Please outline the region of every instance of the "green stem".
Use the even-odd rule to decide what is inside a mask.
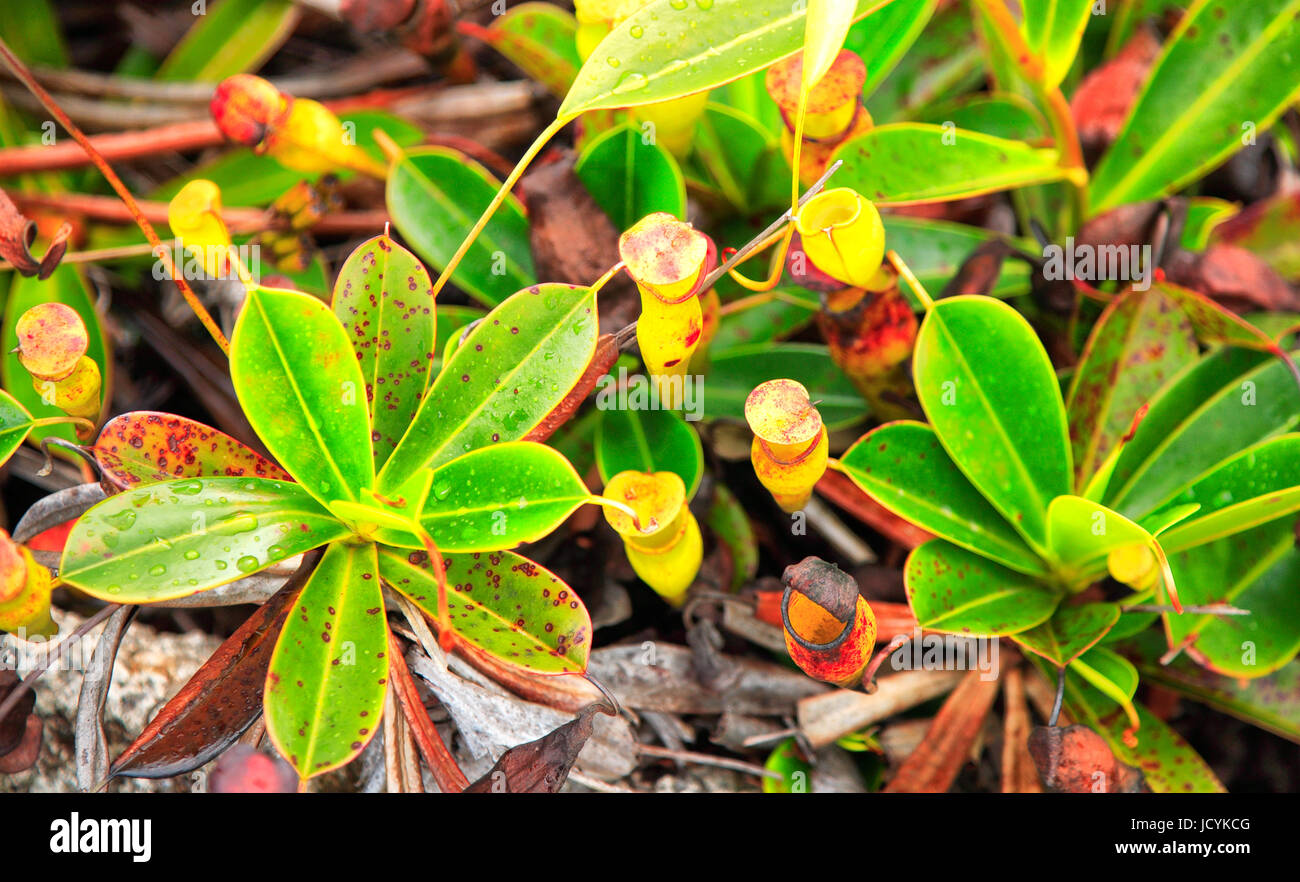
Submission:
[[[452,257],[434,284],[432,294],[435,299],[446,284],[473,243],[518,181],[531,162],[555,135],[567,125],[570,120],[566,118],[557,118],[542,132],[523,155],[458,249]]]

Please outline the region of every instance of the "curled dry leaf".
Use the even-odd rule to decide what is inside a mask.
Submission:
[[[1179,252],[1167,268],[1169,281],[1208,296],[1226,308],[1242,314],[1256,311],[1293,312],[1300,310],[1300,294],[1282,278],[1276,270],[1255,254],[1243,248],[1227,244],[1214,244],[1203,253]]]
[[[114,763],[109,773],[114,776],[157,778],[185,774],[211,760],[235,741],[262,712],[263,687],[275,643],[293,602],[313,566],[305,563],[287,583],[235,631],[167,704]]]
[[[1029,737],[1029,750],[1044,786],[1050,792],[1066,793],[1147,792],[1148,788],[1141,772],[1118,761],[1103,738],[1087,726],[1073,725],[1066,727],[1036,727]]]
[[[0,757],[0,774],[14,774],[25,771],[33,766],[39,757],[43,739],[43,722],[37,715],[31,714],[25,718],[22,738],[14,749]]]
[[[54,235],[44,256],[38,261],[31,253],[30,248],[37,235],[36,223],[21,214],[7,195],[0,191],[0,255],[24,276],[36,276],[41,280],[47,279],[58,265],[66,250],[68,237],[72,234],[72,226],[67,223],[62,224]]]
[[[475,793],[556,793],[562,787],[574,763],[593,732],[593,721],[595,713],[604,709],[598,703],[583,709],[576,718],[538,739],[508,749],[488,773],[468,786],[464,792]]]

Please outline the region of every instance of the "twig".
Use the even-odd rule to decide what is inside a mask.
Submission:
[[[742,262],[757,248],[793,221],[793,211],[787,210],[766,229],[743,246],[705,278],[698,290],[707,291],[727,272]],[[843,164],[842,160],[836,160],[815,183],[808,188],[799,200],[798,205],[801,206],[814,196],[819,193],[829,179]]]
[[[152,225],[141,213],[134,197],[103,156],[98,153],[87,137],[67,116],[26,68],[25,64],[15,55],[4,40],[0,38],[0,56],[24,85],[40,100],[43,105],[80,145],[130,210],[151,245],[158,249],[159,259],[179,290],[223,352],[228,352],[229,344],[221,330],[176,267],[169,253],[162,246],[159,238]]]
[[[398,639],[389,632],[390,677],[400,705],[419,750],[434,777],[440,791],[444,793],[460,793],[470,784],[439,735],[421,701],[416,687],[405,661]]]
[[[36,666],[10,693],[0,705],[0,721],[4,720],[21,698],[48,669],[61,658],[67,647],[77,642],[120,608],[121,604],[113,604],[103,608],[81,623],[66,639],[59,642],[40,665]]]
[[[429,74],[432,68],[424,58],[406,50],[388,50],[358,58],[338,70],[288,77],[268,78],[280,91],[296,96],[317,99],[347,95],[385,83]],[[36,80],[49,88],[89,96],[150,100],[172,104],[181,103],[207,105],[212,95],[216,82],[165,82],[137,77],[111,75],[81,70],[70,70],[33,65],[31,69]]]
[[[673,760],[681,762],[712,766],[738,771],[761,777],[782,780],[782,775],[749,762],[690,751],[686,751],[643,744],[636,744],[636,751],[640,754]]]
[[[93,220],[128,223],[135,220],[128,208],[112,197],[76,194],[9,193],[17,205],[82,215]],[[320,235],[338,234],[344,235],[379,232],[391,219],[386,210],[332,212],[325,215],[310,228]],[[254,208],[225,208],[221,214],[231,232],[235,234],[264,231],[270,227],[265,210]],[[137,202],[137,207],[145,217],[154,223],[167,223],[168,203],[153,201]]]
[[[1047,723],[1048,727],[1055,727],[1061,711],[1066,681],[1066,671],[1063,667],[1058,669],[1058,678],[1057,689],[1052,710]]]

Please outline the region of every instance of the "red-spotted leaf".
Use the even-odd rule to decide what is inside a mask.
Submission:
[[[1121,612],[1117,605],[1109,603],[1094,603],[1059,609],[1048,621],[1036,627],[1012,636],[1012,640],[1027,649],[1045,658],[1058,667],[1066,665],[1100,641],[1119,620]]]
[[[507,664],[540,674],[583,673],[586,668],[593,628],[587,610],[573,589],[546,569],[521,556],[508,551],[445,555],[449,611],[456,636]],[[379,556],[380,573],[386,583],[416,603],[436,622],[438,613],[437,580],[426,553],[381,548]]]
[[[437,356],[437,320],[430,277],[416,256],[383,234],[358,245],[339,271],[333,294],[332,310],[345,329],[361,368],[371,420],[371,437],[376,471],[382,468],[413,419],[429,381],[431,363]]]
[[[1190,484],[1244,450],[1295,428],[1300,419],[1300,395],[1287,365],[1278,359],[1248,350],[1227,348],[1211,354],[1173,379],[1154,400],[1131,440],[1120,451],[1103,498],[1108,506],[1132,518],[1142,518],[1168,504]]]
[[[1249,615],[1169,614],[1164,615],[1168,644],[1176,646],[1190,641],[1187,652],[1202,665],[1225,675],[1242,678],[1266,676],[1294,659],[1300,647],[1300,554],[1295,548],[1293,518],[1283,518],[1171,555],[1170,561],[1184,604],[1200,606],[1226,604],[1248,611]]]
[[[380,473],[378,487],[383,494],[402,486],[419,468],[437,468],[464,454],[482,446],[522,439],[562,401],[585,372],[596,345],[598,331],[596,298],[588,288],[548,283],[519,291],[487,315],[465,338],[446,361],[402,439]]]
[[[113,603],[146,603],[185,597],[238,579],[347,535],[349,531],[297,484],[254,477],[203,477],[149,484],[110,497],[79,517],[68,537],[60,563],[60,580],[96,597]]]
[[[260,607],[232,634],[163,708],[113,764],[109,773],[114,776],[156,778],[187,774],[225,751],[263,712],[263,688],[274,646],[290,609],[312,568],[305,565],[272,597]]]
[[[185,477],[226,476],[230,477],[251,476],[290,481],[289,474],[265,457],[231,437],[199,422],[171,414],[147,411],[137,411],[120,415],[106,423],[91,450],[105,478],[123,490],[144,483],[151,483]]]
[[[1198,666],[1184,655],[1163,666],[1158,660],[1166,651],[1163,640],[1154,632],[1134,641],[1135,662],[1143,679],[1191,697],[1198,701],[1300,744],[1300,664],[1288,664],[1269,676],[1247,681],[1215,673]]]
[[[919,546],[908,557],[904,573],[908,600],[920,626],[926,629],[969,636],[997,636],[1014,634],[1034,627],[1049,619],[1058,604],[1058,596],[1045,588],[1036,580],[940,539],[936,539]]]
[[[375,473],[370,447],[370,427],[362,374],[342,324],[319,299],[298,292],[254,287],[248,294],[231,340],[230,365],[231,379],[244,412],[263,443],[304,489],[323,504],[338,499],[357,501],[360,489],[373,487]]]
[[[508,9],[504,15],[497,16],[487,29],[470,22],[459,22],[462,31],[486,42],[530,76],[543,84],[557,97],[562,98],[571,86],[582,62],[576,47],[577,22],[572,14],[549,3],[527,2]]]
[[[1156,289],[1145,291],[1130,290],[1112,301],[1092,331],[1071,385],[1066,404],[1075,471],[1075,485],[1080,491],[1130,428],[1134,416],[1170,378],[1199,356],[1190,321],[1178,305]]]
[[[266,682],[265,701],[267,732],[278,750],[305,779],[344,765],[359,753],[379,729],[388,687],[388,630],[374,545],[331,544],[291,609],[273,653]]]

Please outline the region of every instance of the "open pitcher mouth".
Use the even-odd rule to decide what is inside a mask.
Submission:
[[[836,188],[817,195],[805,205],[796,218],[796,227],[802,238],[823,233],[829,237],[834,229],[852,224],[860,217],[862,210],[862,201],[856,192],[848,188]]]
[[[809,605],[821,610],[830,621],[843,625],[837,635],[825,642],[814,642],[807,639],[792,623],[790,615],[790,607],[796,592],[793,586],[786,586],[782,596],[781,607],[782,620],[786,633],[800,646],[812,652],[823,653],[834,651],[844,644],[853,630],[856,617],[856,606],[847,621],[842,621],[802,592],[798,592],[798,596],[804,599]]]

